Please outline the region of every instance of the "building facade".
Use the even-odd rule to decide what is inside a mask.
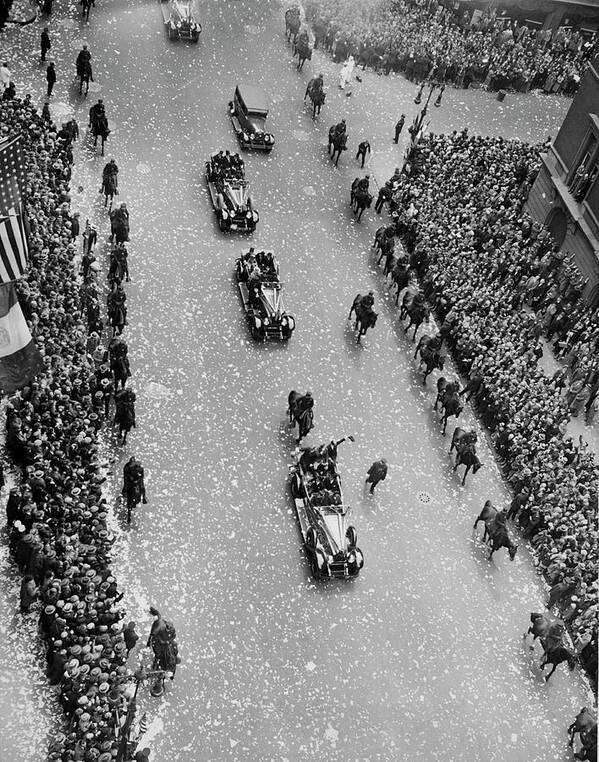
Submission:
[[[545,153],[541,154],[542,165],[528,198],[527,207],[532,216],[548,227],[561,251],[570,254],[580,276],[585,300],[599,308],[599,56],[597,56],[588,69],[557,136]]]

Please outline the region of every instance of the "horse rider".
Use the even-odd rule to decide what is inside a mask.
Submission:
[[[118,283],[115,290],[109,292],[107,299],[107,308],[109,315],[115,313],[120,309],[122,312],[124,321],[126,325],[127,312],[126,301],[126,294],[122,286],[122,284]]]
[[[132,390],[125,388],[115,393],[115,404],[116,406],[115,421],[120,417],[121,419],[128,411],[134,426],[135,424],[135,405],[136,395]]]
[[[355,193],[361,193],[365,194],[369,193],[369,184],[370,176],[368,173],[365,177],[360,179],[357,184],[355,189]]]
[[[86,62],[87,63],[91,64],[91,54],[88,50],[87,45],[83,45],[83,47],[79,53],[76,60],[76,68],[77,76],[81,77],[84,70]]]
[[[334,132],[334,139],[336,139],[346,132],[346,120],[342,119],[339,123],[335,125]]]
[[[369,290],[369,293],[361,298],[360,303],[361,310],[368,311],[372,310],[374,303],[374,292]]]
[[[401,172],[400,168],[396,167],[393,175],[388,181],[393,189],[395,189],[394,185],[395,186],[401,182]]]
[[[122,241],[115,246],[111,254],[108,276],[108,280],[116,280],[116,272],[120,270],[126,281],[130,281],[128,266],[128,252]]]
[[[118,175],[119,170],[114,158],[111,158],[103,168],[103,180],[106,181],[109,176],[114,175],[114,176]]]
[[[122,491],[124,495],[128,494],[133,489],[137,486],[139,486],[143,504],[147,504],[144,476],[144,470],[140,462],[137,461],[133,455],[123,468],[123,475],[124,485]]]
[[[312,409],[314,405],[314,401],[311,392],[307,391],[304,395],[299,397],[296,401],[295,407],[295,411],[298,417],[302,416],[308,411]]]
[[[111,361],[117,359],[122,358],[126,358],[128,355],[128,346],[125,340],[120,336],[115,336],[111,341],[108,347],[108,351]]]
[[[95,124],[101,119],[106,116],[105,111],[105,107],[102,99],[99,99],[97,103],[92,106],[89,111],[89,127],[91,128]]]
[[[318,76],[311,79],[307,87],[306,94],[307,96],[310,93],[314,94],[319,91],[322,92],[323,88],[324,81],[322,72]],[[306,96],[304,96],[304,101],[305,99]]]
[[[298,36],[295,44],[297,48],[302,47],[308,47],[309,43],[309,36],[307,31],[304,27]]]

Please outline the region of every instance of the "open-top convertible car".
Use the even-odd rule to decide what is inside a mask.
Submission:
[[[295,319],[284,310],[282,295],[282,285],[279,279],[279,267],[272,253],[262,251],[255,254],[253,247],[249,252],[236,260],[236,273],[239,290],[253,339],[264,341],[268,338],[289,339],[295,327]]]
[[[295,448],[293,455],[293,461],[290,471],[290,485],[303,538],[312,573],[316,579],[326,579],[332,577],[347,578],[357,576],[364,563],[363,554],[357,546],[357,532],[349,522],[350,507],[344,504],[336,461],[337,447],[343,440],[333,441],[316,448]]]
[[[169,39],[173,40],[184,39],[188,39],[194,42],[198,42],[202,27],[197,19],[198,15],[198,11],[197,0],[160,0],[160,4],[165,26]]]
[[[222,231],[236,230],[247,231],[254,231],[259,218],[258,213],[255,209],[249,191],[249,185],[245,178],[244,162],[239,155],[221,151],[212,155],[206,163],[206,177],[211,199],[217,218],[219,226]]]
[[[254,85],[240,85],[236,87],[233,101],[229,101],[229,114],[234,129],[240,143],[243,148],[271,151],[275,141],[274,136],[266,130],[266,121],[268,114],[268,105],[265,93],[258,87]]]

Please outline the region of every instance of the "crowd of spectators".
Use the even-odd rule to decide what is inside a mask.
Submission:
[[[566,434],[569,419],[585,410],[589,420],[596,410],[599,381],[599,314],[584,303],[567,257],[559,252],[547,230],[524,212],[526,191],[539,168],[539,148],[516,141],[468,135],[467,130],[449,135],[427,135],[412,150],[412,159],[392,200],[397,232],[402,237],[412,266],[418,271],[425,296],[435,307],[443,334],[454,351],[460,369],[469,376],[475,404],[484,425],[489,428],[506,475],[516,494],[511,513],[535,548],[538,564],[552,587],[553,597],[572,631],[586,667],[596,676],[598,515],[597,491],[599,468],[581,438],[578,443]],[[543,334],[565,363],[551,376],[538,363],[544,352]]]
[[[0,137],[21,134],[26,167],[24,202],[30,224],[28,272],[18,283],[19,301],[43,359],[44,368],[35,381],[8,399],[6,448],[22,474],[19,484],[10,490],[7,508],[9,545],[14,559],[24,575],[21,591],[21,611],[39,611],[39,629],[46,645],[48,677],[58,687],[60,699],[69,720],[66,732],[53,740],[48,760],[108,762],[117,755],[116,718],[126,713],[130,692],[125,680],[127,648],[116,581],[111,570],[110,552],[114,539],[107,525],[108,507],[102,493],[102,478],[96,436],[102,421],[102,408],[92,404],[98,381],[97,361],[91,352],[98,342],[89,343],[74,260],[76,256],[76,226],[70,212],[69,182],[72,162],[71,133],[38,113],[27,96],[0,101]]]
[[[307,0],[306,17],[312,25],[316,45],[330,51],[336,60],[343,61],[350,53],[364,64],[382,68],[387,74],[392,70],[404,73],[407,78],[418,82],[429,79],[466,88],[473,82],[480,82],[490,90],[509,89],[525,92],[534,89],[569,95],[575,93],[589,61],[599,50],[596,37],[586,39],[581,32],[561,27],[554,32],[503,19],[492,5],[480,15],[466,12],[461,16],[452,3],[435,0],[368,0],[360,4],[347,0]]]

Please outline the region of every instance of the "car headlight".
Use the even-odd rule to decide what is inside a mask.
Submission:
[[[249,137],[250,137],[250,140],[254,140],[255,136],[254,132],[253,134],[252,132]]]
[[[229,216],[228,211],[223,209],[222,211],[222,215],[223,219],[227,219]]]
[[[254,211],[251,213],[254,220],[255,221],[259,220],[258,219],[258,213],[255,211]]]
[[[250,219],[251,217],[251,213],[249,210],[246,214],[246,218]]]
[[[243,132],[242,137],[244,141],[248,141],[249,138],[247,133],[245,132]]]

